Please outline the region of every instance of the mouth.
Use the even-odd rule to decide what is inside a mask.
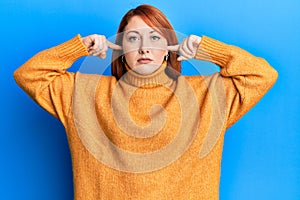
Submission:
[[[138,63],[143,64],[147,64],[151,62],[152,61],[154,61],[152,59],[148,58],[141,58],[137,60]]]

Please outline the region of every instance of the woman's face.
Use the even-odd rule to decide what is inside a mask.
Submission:
[[[125,56],[126,62],[131,69],[140,74],[146,75],[152,73],[158,69],[161,65],[164,60],[164,57],[168,54],[167,47],[167,40],[160,34],[154,29],[149,26],[138,16],[133,16],[129,21],[125,28],[123,39],[123,51]]]

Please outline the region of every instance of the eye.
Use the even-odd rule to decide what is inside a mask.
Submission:
[[[156,41],[160,39],[160,37],[158,36],[153,36],[150,38],[154,41]]]
[[[137,41],[140,39],[136,36],[131,36],[127,39],[132,42]]]

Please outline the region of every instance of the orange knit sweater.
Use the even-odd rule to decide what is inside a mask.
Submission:
[[[132,71],[127,72],[118,82],[114,77],[91,74],[72,73],[66,71],[78,58],[89,55],[86,48],[78,35],[72,39],[55,47],[40,52],[15,71],[14,77],[17,83],[42,107],[62,122],[66,130],[71,153],[74,179],[74,195],[75,199],[193,199],[202,199],[211,200],[219,198],[220,167],[225,130],[235,122],[251,108],[271,87],[277,79],[277,73],[264,59],[258,58],[237,47],[228,45],[207,37],[203,36],[195,58],[212,62],[220,66],[220,72],[209,76],[180,76],[175,79],[169,77],[165,65],[151,75],[142,76]]]

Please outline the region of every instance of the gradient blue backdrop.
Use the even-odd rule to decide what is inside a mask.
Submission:
[[[1,70],[0,91],[1,95],[0,176],[0,199],[62,200],[73,199],[72,173],[69,149],[63,127],[58,121],[35,104],[13,81],[13,71],[37,52],[68,40],[78,33],[85,35],[99,33],[111,36],[115,34],[119,21],[127,10],[143,3],[148,3],[158,7],[168,16],[175,29],[186,34],[208,35],[221,41],[239,46],[254,54],[265,58],[279,73],[279,79],[275,85],[258,104],[237,123],[227,131],[223,155],[220,192],[220,200],[255,200],[278,199],[293,200],[300,199],[300,129],[297,123],[300,119],[299,98],[299,85],[300,7],[300,1],[296,0],[209,0],[137,1],[118,1],[80,0],[76,1],[66,0],[37,1],[27,0],[0,0],[1,40]],[[183,73],[190,74],[189,69],[185,68]]]

